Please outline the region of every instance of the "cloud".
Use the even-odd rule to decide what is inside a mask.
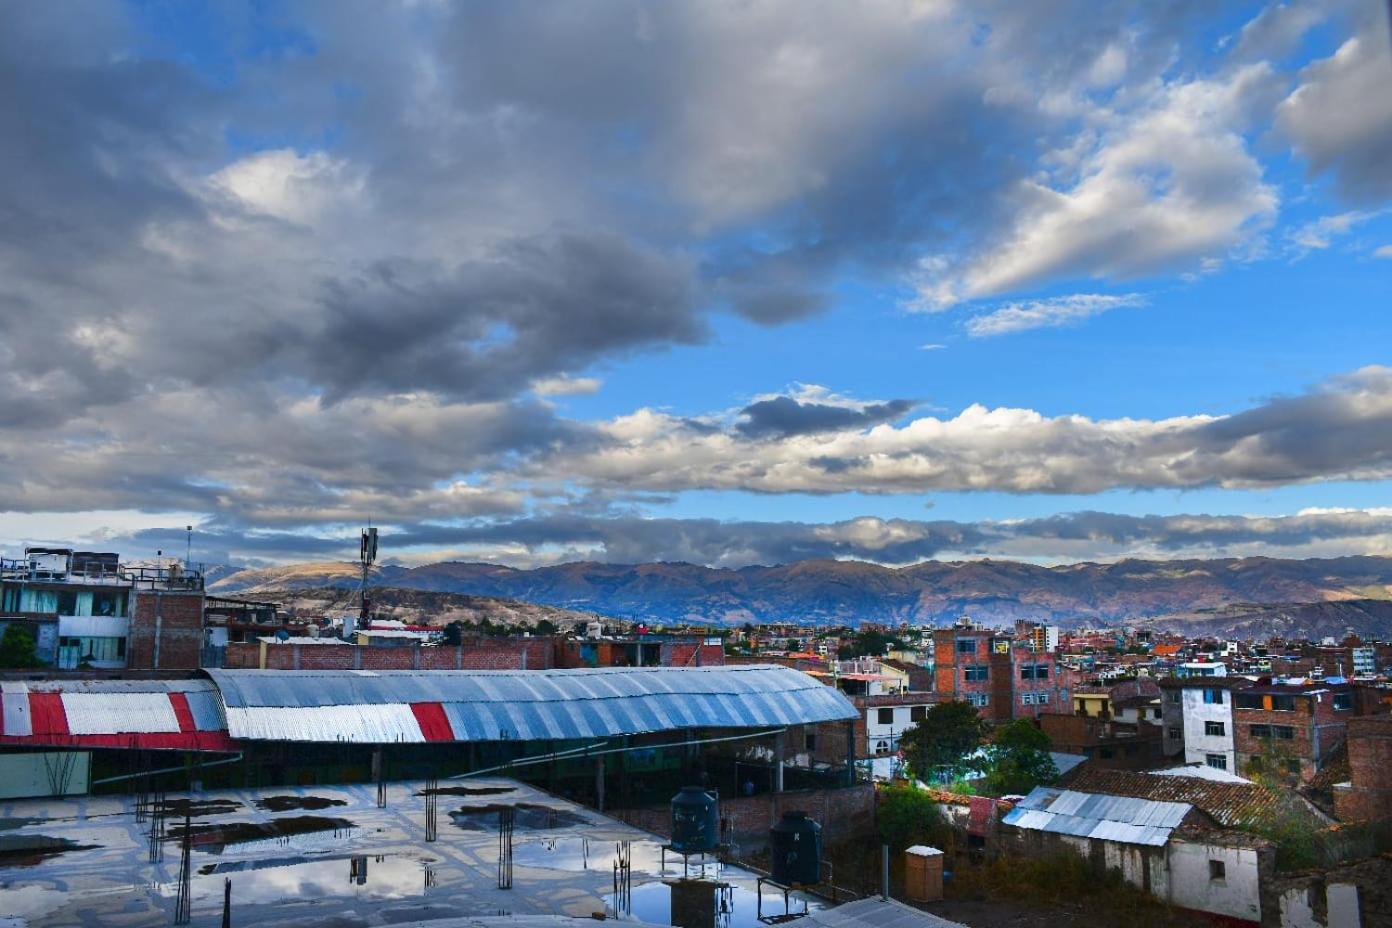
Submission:
[[[1287,233],[1287,237],[1298,255],[1303,255],[1312,250],[1323,250],[1329,248],[1334,239],[1347,234],[1354,226],[1377,216],[1379,212],[1369,211],[1351,211],[1333,215],[1325,216],[1292,229]]]
[[[901,418],[916,405],[912,400],[899,399],[876,403],[844,403],[804,401],[788,396],[777,396],[752,403],[741,410],[734,429],[741,435],[752,438],[784,438],[788,436],[858,429]]]
[[[1392,259],[1392,244],[1380,246],[1373,251],[1373,257],[1383,259]]]
[[[1128,107],[1094,108],[1071,102],[1096,124],[1044,158],[1053,170],[1017,184],[1013,192],[1012,220],[988,247],[964,255],[934,254],[921,264],[918,307],[931,310],[1064,278],[1131,279],[1161,272],[1198,268],[1205,259],[1221,259],[1245,244],[1274,217],[1279,199],[1274,188],[1263,180],[1261,164],[1248,152],[1242,132],[1269,89],[1271,74],[1266,64],[1252,64],[1219,78],[1156,82]]]
[[[588,377],[574,378],[566,376],[544,378],[533,382],[531,391],[536,395],[545,397],[556,396],[591,395],[598,392],[603,382],[597,378]]]
[[[744,490],[765,493],[920,493],[930,491],[984,491],[1056,494],[1095,493],[1118,488],[1253,487],[1339,479],[1380,480],[1392,475],[1392,368],[1369,367],[1321,384],[1301,395],[1274,398],[1231,416],[1188,415],[1156,420],[1130,419],[1095,420],[1081,415],[1046,416],[1031,409],[970,406],[951,418],[924,416],[897,426],[882,423],[866,430],[860,422],[839,431],[788,432],[775,439],[752,441],[739,430],[696,429],[665,413],[644,409],[598,426],[604,439],[578,455],[562,448],[522,466],[521,473],[538,477],[557,470],[593,487],[616,491]]]
[[[1392,52],[1385,4],[1368,2],[1357,7],[1359,22],[1356,34],[1344,41],[1332,55],[1305,66],[1298,86],[1279,104],[1276,124],[1305,159],[1311,176],[1330,175],[1344,201],[1357,204],[1380,204],[1392,196],[1392,94],[1387,93],[1388,75],[1392,73]]]
[[[1166,559],[1202,557],[1322,557],[1392,553],[1392,509],[1346,509],[1271,516],[1186,514],[1174,515],[1128,515],[1083,511],[1022,520],[969,522],[861,517],[826,523],[664,518],[559,513],[457,525],[413,524],[383,530],[383,546],[416,564],[447,558],[503,563],[520,567],[584,559],[619,564],[678,562],[730,568],[835,558],[902,566],[929,559],[1014,558],[1051,563],[1136,557]],[[195,528],[195,561],[254,563],[352,557],[356,536],[289,533],[214,525]],[[103,542],[128,550],[181,549],[184,541],[182,525],[163,529],[144,529]]]
[[[1057,327],[1075,324],[1094,316],[1119,308],[1140,306],[1146,304],[1146,297],[1136,293],[1113,295],[1080,293],[1020,303],[1010,303],[987,314],[976,316],[966,321],[967,332],[973,337],[989,337],[1044,327]]]
[[[919,350],[928,351],[942,350],[946,347],[944,344],[936,343],[927,343],[919,346]]]

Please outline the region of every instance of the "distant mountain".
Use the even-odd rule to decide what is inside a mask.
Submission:
[[[372,606],[375,615],[414,624],[444,625],[457,620],[470,625],[478,624],[486,619],[495,624],[534,626],[544,619],[565,630],[597,618],[594,614],[528,602],[484,596],[392,587],[374,587],[371,592]],[[290,612],[304,615],[355,613],[359,610],[355,583],[351,588],[335,586],[248,591],[279,603]]]
[[[1181,633],[1191,637],[1204,636],[1231,639],[1263,639],[1271,637],[1301,638],[1319,641],[1328,636],[1340,641],[1351,633],[1364,639],[1392,637],[1392,601],[1367,599],[1275,605],[1241,604],[1194,613],[1159,617],[1149,621],[1157,628]]]
[[[1029,618],[1068,626],[1200,613],[1242,604],[1332,603],[1357,600],[1392,600],[1392,557],[1350,557],[1330,559],[1288,560],[1266,558],[1088,563],[1048,567],[1008,561],[927,562],[900,568],[853,561],[812,560],[780,566],[719,569],[681,563],[622,565],[583,562],[523,570],[488,564],[448,562],[409,568],[389,566],[373,570],[372,585],[486,596],[657,622],[855,624],[866,622],[945,625],[964,615],[993,624]],[[223,577],[209,587],[215,592],[257,592],[320,588],[356,589],[359,573],[355,564],[334,563],[247,570]]]

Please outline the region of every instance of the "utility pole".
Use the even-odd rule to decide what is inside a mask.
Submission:
[[[378,549],[378,532],[376,528],[370,527],[362,532],[360,550],[361,577],[359,594],[360,602],[360,608],[359,627],[364,629],[368,628],[370,613],[370,599],[366,594],[369,572],[377,557]]]

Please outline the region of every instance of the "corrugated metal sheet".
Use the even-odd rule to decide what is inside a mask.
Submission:
[[[61,698],[69,732],[74,735],[173,732],[181,730],[167,693],[63,693]]]
[[[32,723],[30,714],[28,685],[23,682],[8,682],[0,682],[0,734],[15,736],[27,736],[32,734]]]
[[[1159,846],[1166,844],[1173,829],[1178,826],[1193,807],[1186,803],[1166,802],[1100,794],[1093,794],[1038,786],[1002,819],[1003,823],[1024,829],[1066,834],[1132,844]]]
[[[299,741],[425,741],[417,718],[422,705],[439,706],[456,741],[576,739],[700,727],[749,728],[855,718],[856,708],[838,691],[790,668],[769,666],[705,668],[625,668],[517,671],[295,671],[209,670],[223,698],[230,734],[235,738]],[[361,713],[359,709],[392,707],[391,713]]]
[[[961,923],[953,922],[895,901],[872,897],[830,908],[812,912],[805,918],[808,923],[825,928],[966,928]]]

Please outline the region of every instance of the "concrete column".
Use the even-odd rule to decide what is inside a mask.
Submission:
[[[784,789],[784,773],[783,769],[784,759],[784,732],[779,732],[774,737],[774,793],[781,793]]]
[[[854,786],[854,765],[856,756],[855,741],[855,720],[846,720],[846,736],[847,740],[846,755],[846,786]]]

